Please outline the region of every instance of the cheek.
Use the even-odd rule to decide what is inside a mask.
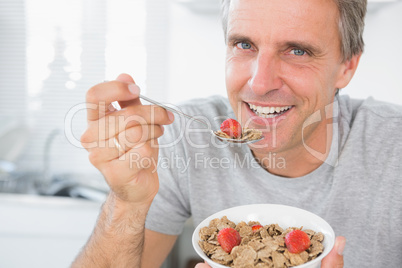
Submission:
[[[311,95],[315,87],[317,77],[311,71],[306,68],[302,67],[298,67],[286,65],[282,67],[282,78],[285,83],[291,90],[293,94],[303,99]]]
[[[239,103],[241,106],[241,99],[240,92],[246,88],[249,77],[247,74],[249,73],[248,69],[246,68],[244,64],[240,64],[232,60],[226,61],[226,69],[225,74],[227,94],[229,101],[237,119],[241,122],[243,121],[241,117],[243,117],[243,110],[245,109],[239,107]]]
[[[327,99],[325,98],[332,93],[332,85],[331,76],[328,76],[328,71],[318,67],[314,66],[285,66],[286,69],[283,73],[287,75],[283,78],[288,86],[292,89],[293,93],[298,96],[302,99],[308,100],[308,102],[316,102],[319,100]]]
[[[245,62],[241,62],[236,59],[237,58],[232,57],[227,59],[226,64],[226,84],[228,95],[238,93],[247,84],[248,79],[249,81],[250,75],[249,76],[250,71],[248,66]]]

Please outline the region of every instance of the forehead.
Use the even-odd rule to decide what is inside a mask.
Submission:
[[[228,23],[228,35],[237,34],[252,36],[254,38],[269,40],[284,38],[300,39],[304,41],[318,42],[322,41],[324,43],[339,41],[338,20],[338,10],[337,6],[333,0],[236,0],[232,0],[229,10]]]

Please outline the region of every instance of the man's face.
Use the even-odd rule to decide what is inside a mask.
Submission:
[[[265,140],[257,144],[268,146],[260,152],[274,151],[278,152],[291,150],[298,146],[302,146],[302,127],[307,118],[318,110],[323,110],[325,106],[333,101],[335,90],[344,86],[343,72],[345,63],[341,62],[340,39],[338,31],[338,10],[334,1],[316,0],[294,0],[290,1],[276,0],[233,0],[229,12],[227,39],[226,76],[226,81],[229,100],[238,118],[243,126],[265,130],[264,134]],[[328,122],[324,120],[303,130],[304,140],[313,144],[317,137],[326,136],[326,126]]]

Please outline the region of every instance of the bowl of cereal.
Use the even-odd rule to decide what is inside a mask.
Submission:
[[[331,226],[322,218],[308,211],[294,207],[276,204],[253,204],[225,209],[210,216],[201,222],[196,228],[192,237],[192,243],[196,253],[213,268],[242,267],[252,267],[261,268],[265,267],[284,268],[290,267],[305,268],[317,268],[321,266],[321,261],[333,248],[335,241],[335,234]]]

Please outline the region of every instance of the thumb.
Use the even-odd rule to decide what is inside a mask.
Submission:
[[[346,241],[345,237],[340,236],[336,238],[334,247],[333,248],[329,254],[323,259],[321,266],[321,268],[342,268],[344,265],[343,252],[346,242]]]
[[[116,78],[117,81],[122,82],[129,84],[135,84],[135,82],[133,78],[130,75],[123,73]],[[119,104],[121,108],[124,108],[131,105],[136,105],[141,104],[141,101],[138,99],[140,98],[134,98],[136,99],[125,101],[119,101]],[[129,89],[130,91],[130,86],[132,85],[129,85]],[[138,89],[139,89],[138,85],[137,88]]]
[[[212,268],[206,263],[199,263],[194,267],[197,268]]]
[[[135,83],[134,79],[129,75],[124,73],[120,74],[116,79],[117,81],[124,82],[131,84],[131,83]]]

